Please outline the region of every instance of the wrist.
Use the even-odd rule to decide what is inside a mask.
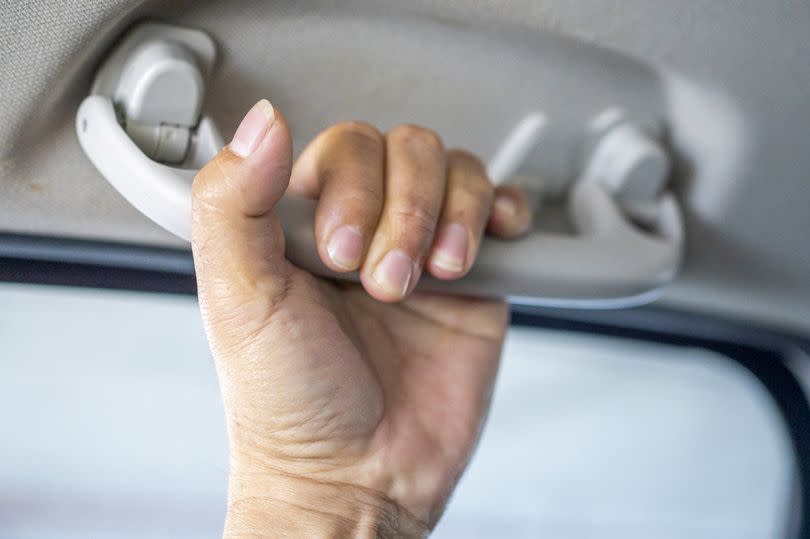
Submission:
[[[228,509],[223,538],[228,539],[284,536],[320,538],[421,538],[427,536],[427,526],[397,504],[380,493],[358,486],[304,477],[283,472],[263,470],[258,474],[239,468],[231,469]]]

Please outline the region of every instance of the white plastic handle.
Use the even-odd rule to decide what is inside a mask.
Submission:
[[[578,235],[568,236],[536,232],[518,240],[504,241],[488,237],[483,241],[476,262],[468,275],[457,281],[441,281],[427,276],[420,281],[419,289],[487,297],[511,297],[537,304],[570,307],[603,308],[637,304],[654,298],[656,290],[674,278],[681,262],[683,238],[681,214],[674,197],[668,192],[658,200],[658,221],[652,232],[643,232],[627,220],[610,195],[597,182],[581,182],[572,187],[568,209]],[[117,122],[114,108],[109,96],[93,95],[86,98],[79,108],[76,125],[80,144],[99,172],[142,213],[170,232],[186,240],[190,237],[191,183],[198,169],[222,147],[222,141],[211,121],[204,117],[184,168],[173,168],[152,161],[141,152]],[[286,256],[295,264],[316,274],[339,279],[358,280],[357,274],[335,274],[322,263],[317,252],[313,227],[315,201],[285,194],[276,208],[285,230],[287,245]]]

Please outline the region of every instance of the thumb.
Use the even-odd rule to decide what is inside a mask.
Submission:
[[[264,311],[277,303],[286,288],[288,266],[284,257],[284,238],[282,229],[273,211],[274,206],[284,193],[289,182],[292,164],[292,141],[286,122],[267,100],[261,100],[252,107],[242,121],[229,145],[222,149],[195,177],[192,190],[192,213],[191,236],[201,309],[213,344],[220,340],[211,330],[214,326],[233,325],[222,329],[228,334],[239,339],[249,320],[260,321],[268,314]]]

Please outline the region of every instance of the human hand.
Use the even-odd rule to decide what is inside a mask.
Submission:
[[[284,118],[264,100],[250,110],[233,139],[196,177],[193,188],[192,242],[201,310],[218,373],[226,414],[230,447],[230,485],[225,537],[289,536],[392,537],[425,535],[438,519],[476,444],[489,404],[508,318],[505,302],[412,293],[424,270],[441,279],[460,279],[472,266],[484,230],[505,239],[526,232],[531,220],[527,199],[513,187],[493,190],[478,159],[462,151],[446,151],[431,130],[401,125],[384,135],[365,123],[337,124],[318,135],[292,167],[292,142]],[[320,258],[336,272],[360,270],[361,284],[337,283],[315,277],[284,258],[284,234],[272,208],[289,187],[289,192],[318,199],[314,228]]]

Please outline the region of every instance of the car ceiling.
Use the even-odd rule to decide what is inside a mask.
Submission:
[[[0,230],[6,232],[181,247],[185,245],[140,215],[100,177],[79,148],[73,125],[77,106],[88,91],[94,70],[110,46],[135,20],[162,20],[207,31],[221,51],[207,95],[207,109],[228,137],[242,114],[257,98],[268,97],[289,119],[299,151],[316,132],[336,121],[358,118],[386,128],[403,121],[433,126],[450,146],[464,146],[489,159],[521,114],[546,109],[569,121],[580,120],[601,100],[612,100],[642,115],[655,108],[662,111],[668,143],[679,160],[673,180],[685,209],[687,248],[683,272],[658,301],[663,305],[741,319],[810,334],[810,145],[810,3],[803,0],[592,1],[588,0],[455,0],[444,2],[382,0],[273,2],[249,1],[148,2],[121,0],[52,0],[4,3],[0,8]],[[582,83],[576,88],[578,70],[604,82],[600,85]]]

